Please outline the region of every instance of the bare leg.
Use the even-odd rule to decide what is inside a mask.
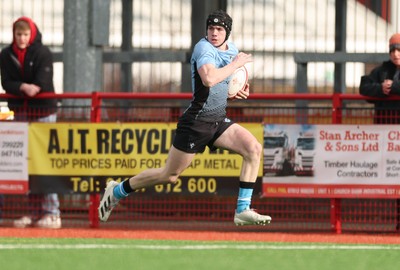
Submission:
[[[216,141],[214,144],[215,146],[233,151],[237,153],[243,157],[243,161],[241,169],[240,177],[240,181],[245,182],[252,182],[254,183],[257,179],[260,164],[262,149],[261,145],[254,136],[253,134],[243,127],[237,124],[234,124],[226,130]]]
[[[171,146],[167,160],[165,166],[161,168],[150,169],[143,171],[137,175],[129,179],[129,182],[132,189],[138,189],[142,188],[171,182],[171,183],[175,183],[179,175],[189,166],[195,155],[196,154],[186,153],[177,149],[173,146]]]
[[[234,124],[227,129],[218,139],[214,144],[219,147],[231,150],[237,153],[243,157],[243,161],[240,176],[238,200],[237,206],[234,217],[234,223],[237,225],[265,225],[271,222],[271,217],[266,215],[261,215],[250,208],[251,200],[254,184],[256,182],[259,169],[262,150],[262,146],[252,134],[246,129],[237,124]]]
[[[159,184],[168,183],[175,183],[179,175],[189,166],[195,155],[196,154],[189,154],[179,150],[172,146],[171,146],[165,166],[161,168],[151,169],[145,170],[128,180],[130,186],[134,190],[139,189]],[[114,191],[117,186],[121,185],[120,187],[128,182],[125,181],[119,184],[115,181],[111,181],[107,183],[104,195],[100,202],[98,209],[99,219],[104,222],[107,221],[114,207],[117,206],[119,201],[122,197],[119,198],[114,195]]]

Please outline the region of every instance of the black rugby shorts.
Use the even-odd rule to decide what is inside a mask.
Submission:
[[[173,143],[174,147],[184,152],[189,153],[203,153],[207,145],[211,150],[218,149],[212,145],[226,129],[235,123],[226,117],[224,120],[216,122],[207,122],[195,120],[185,119],[181,119],[178,123],[176,132]]]

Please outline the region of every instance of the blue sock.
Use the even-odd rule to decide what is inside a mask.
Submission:
[[[245,210],[250,208],[251,201],[253,190],[252,188],[239,188],[239,196],[238,196],[236,212],[239,213],[240,213]]]
[[[113,194],[115,198],[119,200],[128,196],[129,195],[125,190],[123,184],[125,182],[122,182],[120,183],[116,186],[114,187]]]

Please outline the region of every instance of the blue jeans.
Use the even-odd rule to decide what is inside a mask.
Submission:
[[[43,199],[41,203],[41,206],[43,214],[50,214],[59,215],[60,213],[59,207],[60,205],[59,201],[58,194],[54,193],[51,193],[43,195]],[[56,122],[57,118],[57,114],[53,114],[46,117],[40,118],[36,121],[39,122]]]

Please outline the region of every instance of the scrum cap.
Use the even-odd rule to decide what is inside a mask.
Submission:
[[[226,36],[225,41],[228,39],[232,28],[232,19],[225,11],[221,10],[217,10],[209,14],[206,24],[206,32],[210,24],[211,25],[216,25],[224,27],[224,28],[226,32]]]

